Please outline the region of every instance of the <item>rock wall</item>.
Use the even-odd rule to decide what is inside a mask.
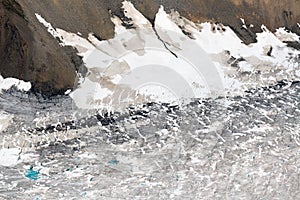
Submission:
[[[72,32],[81,32],[85,37],[88,33],[92,32],[101,38],[106,39],[113,37],[114,33],[113,25],[110,19],[112,14],[122,17],[121,4],[123,0],[91,0],[87,1],[77,0],[48,0],[38,1],[16,0],[0,0],[0,74],[6,77],[10,76],[33,82],[34,90],[43,92],[47,94],[54,94],[61,93],[65,90],[73,87],[76,77],[75,69],[81,64],[75,54],[75,50],[68,48],[61,48],[56,40],[48,33],[43,25],[39,23],[35,17],[35,12],[41,15],[54,26]],[[185,17],[195,22],[201,22],[208,21],[219,22],[232,27],[240,38],[247,44],[255,41],[255,33],[261,31],[260,26],[264,24],[273,31],[279,27],[285,27],[300,35],[300,29],[297,25],[300,21],[300,0],[183,0],[132,0],[132,3],[152,22],[160,5],[164,5],[165,9],[169,11],[173,9],[177,11]],[[240,18],[245,19],[247,25],[253,24],[253,28],[247,30],[242,28],[242,22]]]
[[[47,95],[62,93],[65,89],[73,87],[76,76],[75,66],[65,50],[64,50],[59,46],[57,41],[50,36],[45,28],[41,27],[38,21],[32,15],[27,13],[15,0],[0,0],[0,74],[4,77],[13,77],[32,82],[34,91],[43,93]]]

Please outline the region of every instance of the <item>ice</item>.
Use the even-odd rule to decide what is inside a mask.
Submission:
[[[126,113],[115,113],[108,116],[115,120],[105,125],[98,123],[92,123],[92,118],[76,118],[72,129],[51,131],[26,131],[23,126],[31,122],[15,120],[15,126],[21,130],[17,133],[8,133],[0,134],[1,139],[4,143],[0,155],[0,162],[10,166],[1,166],[0,185],[3,189],[1,194],[4,199],[19,199],[24,198],[24,192],[30,198],[38,196],[42,199],[71,199],[84,197],[94,199],[100,197],[106,199],[116,198],[121,199],[140,199],[161,197],[165,199],[187,198],[192,199],[208,199],[221,198],[225,195],[229,198],[254,198],[263,196],[269,199],[293,199],[298,186],[297,172],[300,139],[299,133],[299,98],[300,84],[296,82],[283,87],[265,88],[259,88],[243,96],[227,97],[226,105],[222,103],[225,99],[207,99],[197,100],[183,108],[171,105],[157,103],[132,106],[128,108]],[[39,112],[46,113],[54,121],[68,115],[69,106],[65,106],[62,111],[57,112],[54,104],[61,104],[62,98],[54,102],[39,103],[32,106],[51,106],[49,110],[40,109]],[[26,178],[30,169],[35,172],[39,172],[38,177],[30,180]],[[54,126],[61,126],[61,123],[50,123]],[[53,113],[59,114],[57,118],[53,118]]]

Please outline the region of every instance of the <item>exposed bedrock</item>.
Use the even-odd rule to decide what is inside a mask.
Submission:
[[[38,1],[16,0],[0,0],[0,74],[5,77],[14,77],[32,82],[35,91],[50,95],[61,93],[68,89],[72,88],[76,79],[76,70],[81,64],[80,60],[76,55],[76,50],[69,48],[64,48],[60,47],[58,41],[51,36],[43,25],[39,23],[35,16],[37,12],[54,26],[75,33],[80,32],[85,37],[92,32],[101,38],[106,39],[113,37],[114,33],[114,28],[110,18],[112,14],[122,16],[121,6],[122,0],[91,0],[87,1],[79,0],[50,0]],[[203,22],[207,21],[218,22],[231,26],[239,37],[247,44],[255,41],[255,33],[261,31],[260,27],[263,24],[273,31],[279,27],[284,27],[300,35],[300,29],[297,24],[300,22],[300,0],[185,0],[132,0],[131,2],[151,21],[153,21],[160,5],[163,5],[167,11],[174,10],[178,11],[181,15],[195,22]],[[242,27],[242,22],[240,18],[244,18],[247,25],[253,24],[253,27],[247,30]]]
[[[65,91],[65,89],[73,87],[76,76],[75,66],[68,52],[59,46],[58,42],[49,35],[46,29],[40,25],[33,15],[24,9],[16,2],[12,0],[0,0],[0,74],[4,77],[13,77],[32,82],[34,91],[38,92],[42,92],[47,95],[56,94]],[[72,50],[76,54],[75,50]]]

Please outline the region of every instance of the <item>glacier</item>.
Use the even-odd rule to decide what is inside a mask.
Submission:
[[[299,156],[300,136],[300,83],[300,51],[288,46],[285,41],[300,42],[299,36],[279,27],[273,34],[263,25],[261,33],[257,33],[257,43],[245,45],[229,26],[208,22],[199,24],[182,17],[175,10],[167,14],[161,6],[152,25],[128,0],[123,2],[124,15],[129,19],[127,28],[121,19],[113,15],[111,19],[115,26],[115,37],[108,40],[100,40],[91,33],[86,39],[79,33],[66,32],[63,27],[54,27],[37,12],[36,17],[54,38],[58,38],[61,46],[71,46],[77,49],[85,64],[87,71],[86,75],[78,73],[78,80],[74,85],[73,90],[69,90],[63,95],[46,99],[30,92],[31,83],[0,76],[0,198],[7,199],[206,199],[299,199],[298,178],[300,162]],[[28,180],[28,173],[32,171],[39,176]],[[245,20],[241,18],[243,28],[248,29]]]

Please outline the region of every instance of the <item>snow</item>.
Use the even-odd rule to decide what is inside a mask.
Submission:
[[[242,42],[233,31],[228,27],[220,27],[220,25],[215,25],[208,22],[200,24],[201,28],[201,30],[200,31],[192,27],[191,26],[190,30],[193,34],[193,35],[196,39],[196,43],[204,49],[208,53],[213,54],[217,54],[222,52],[225,50],[234,50],[235,52],[239,52],[242,47],[243,49],[243,45]],[[225,31],[218,31],[212,32],[213,27],[215,29],[220,28],[224,28],[227,30]]]
[[[297,34],[290,32],[286,31],[285,28],[280,28],[276,29],[276,30],[275,34],[278,39],[283,42],[284,41],[296,41],[300,42],[300,38]]]
[[[253,72],[253,66],[250,64],[244,61],[240,62],[238,65],[240,68],[241,72]]]
[[[276,66],[277,65],[282,65],[288,68],[289,63],[286,63],[288,57],[290,57],[289,54],[297,51],[292,49],[287,48],[285,43],[284,43],[279,39],[289,38],[288,42],[292,40],[298,41],[299,37],[292,33],[288,33],[279,28],[275,34],[274,34],[267,29],[263,24],[261,28],[264,31],[261,33],[257,33],[257,43],[255,43],[248,45],[243,44],[241,40],[237,36],[230,27],[208,23],[202,23],[200,26],[203,28],[199,31],[193,27],[187,27],[196,39],[196,42],[207,52],[211,54],[219,54],[225,51],[229,51],[231,55],[237,58],[242,57],[244,58],[255,57],[264,62],[269,62]],[[272,47],[272,56],[268,56],[266,52]],[[219,28],[219,31],[211,31],[213,27],[216,30]],[[224,32],[222,28],[226,30]],[[279,36],[277,38],[276,34]]]
[[[248,46],[242,43],[242,42],[233,31],[230,27],[223,26],[219,27],[221,25],[216,25],[208,23],[202,23],[201,26],[202,28],[200,32],[194,28],[190,30],[196,38],[196,42],[207,52],[211,54],[216,54],[226,51],[224,50],[230,51],[230,54],[235,57],[244,57],[244,58],[253,56],[258,58],[264,61],[269,61],[277,64],[277,62],[282,62],[287,55],[286,54],[280,57],[271,58],[265,54],[265,48],[272,46],[276,47],[273,52],[280,55],[279,49],[287,45],[282,42],[271,32],[264,26],[262,26],[263,33],[257,33],[257,40],[259,41]],[[226,31],[217,31],[215,32],[211,31],[212,27],[217,28],[217,27],[221,28],[225,28]]]
[[[190,40],[181,31],[168,17],[162,6],[156,16],[155,28],[162,38],[166,40],[170,39],[176,41],[177,46],[171,46],[170,48],[178,56],[176,57],[166,49],[152,28],[150,22],[137,11],[130,2],[124,2],[123,7],[125,11],[125,15],[133,19],[132,23],[139,29],[130,30],[124,29],[120,21],[117,17],[111,18],[115,25],[115,37],[107,41],[99,41],[90,35],[89,40],[96,48],[87,56],[83,58],[87,66],[92,72],[90,77],[86,77],[78,89],[71,93],[71,97],[75,100],[77,106],[86,109],[90,107],[96,108],[100,101],[106,101],[114,107],[120,107],[123,101],[128,103],[137,101],[139,97],[161,102],[177,102],[184,98],[193,98],[201,96],[208,96],[212,92],[210,88],[218,87],[219,83],[207,83],[205,76],[209,76],[209,70],[215,68],[205,52],[191,41],[186,43],[181,41],[183,37],[186,41]],[[68,41],[67,43],[73,45],[79,45]],[[198,52],[198,55],[194,55],[193,52]],[[166,77],[172,77],[172,79],[166,79]],[[109,83],[105,80],[107,76]],[[213,74],[218,74],[216,70]]]
[[[26,82],[15,78],[3,78],[0,74],[0,94],[3,90],[7,90],[14,86],[19,90],[24,91],[29,91],[31,88],[31,84],[30,82]]]
[[[122,7],[125,11],[125,16],[132,18],[132,21],[136,23],[134,24],[137,25],[140,27],[150,27],[152,26],[150,22],[138,11],[137,11],[132,3],[128,1],[124,1],[123,3],[123,7]]]
[[[0,165],[8,167],[16,165],[18,162],[20,152],[21,154],[21,149],[17,148],[12,148],[8,149],[6,148],[2,148],[4,149],[0,149]]]
[[[61,40],[62,42],[60,43],[64,46],[72,46],[76,48],[79,52],[80,57],[81,56],[84,56],[90,52],[91,51],[95,49],[95,47],[87,40],[76,34],[67,32],[61,29],[57,29],[56,33],[62,38]]]
[[[35,15],[39,22],[44,25],[47,29],[48,32],[55,38],[60,38],[58,39],[63,40],[63,37],[57,32],[55,28],[53,28],[51,24],[45,20],[42,16],[37,13],[35,13]]]
[[[282,28],[277,29],[274,34],[263,25],[261,26],[262,32],[257,34],[257,43],[246,45],[242,42],[230,27],[220,24],[206,23],[196,24],[190,21],[186,20],[165,12],[162,5],[156,15],[153,29],[151,23],[128,1],[123,1],[123,7],[125,16],[131,19],[134,29],[126,29],[118,17],[114,15],[111,19],[115,26],[115,37],[105,41],[100,41],[91,33],[86,40],[79,34],[70,33],[61,29],[55,28],[37,13],[36,18],[41,22],[54,37],[59,37],[62,45],[71,45],[77,49],[89,71],[87,77],[79,79],[80,87],[69,93],[77,106],[83,109],[110,107],[123,107],[119,104],[139,103],[146,101],[171,102],[178,102],[179,99],[186,98],[186,99],[240,94],[250,87],[263,86],[272,83],[276,80],[284,79],[284,75],[298,77],[297,63],[290,62],[291,56],[295,56],[300,52],[290,48],[282,41],[299,41],[299,36]],[[254,74],[258,71],[262,71],[265,77],[261,77],[259,82],[252,81],[250,77],[242,77],[243,73]],[[230,68],[225,60],[224,52],[236,59],[229,64],[236,62],[237,70]],[[268,75],[272,69],[281,70],[282,74]],[[186,31],[191,32],[192,39],[182,33],[182,25]],[[244,18],[240,18],[243,27],[247,28]],[[235,60],[242,57],[242,61]]]
[[[63,94],[68,95],[70,94],[72,90],[68,89],[70,90],[65,91],[65,93]]]
[[[247,27],[245,23],[245,20],[242,18],[239,19],[241,20],[243,24],[242,27],[246,29],[247,29]]]
[[[245,24],[245,20],[242,18],[239,19],[241,20],[243,24]]]
[[[63,46],[72,46],[76,48],[79,52],[79,55],[84,57],[86,56],[94,50],[95,48],[88,40],[83,38],[79,32],[77,34],[73,33],[70,33],[61,29],[57,28],[56,29],[40,15],[37,13],[35,13],[36,17],[39,21],[42,24],[46,27],[48,32],[55,38],[59,38],[60,45]]]
[[[168,15],[164,10],[164,8],[165,7],[161,6],[156,15],[155,20],[155,27],[167,31],[171,31],[180,35],[185,36],[182,33],[181,29],[173,22],[170,19]]]
[[[106,88],[102,88],[99,84],[92,81],[88,79],[85,79],[84,82],[77,90],[73,91],[70,95],[76,102],[75,102],[78,107],[82,109],[92,109],[90,108],[99,109],[103,107],[103,105],[98,104],[97,100],[102,100],[106,98],[110,95],[112,94],[112,92]]]

